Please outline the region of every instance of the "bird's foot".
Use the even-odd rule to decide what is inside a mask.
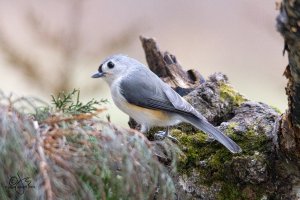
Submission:
[[[158,132],[154,134],[154,139],[157,140],[161,140],[165,139],[168,135],[168,133],[164,131],[158,131]]]
[[[154,139],[157,140],[162,140],[166,138],[168,138],[172,141],[176,143],[179,143],[179,141],[174,137],[170,135],[169,135],[167,131],[158,131],[158,132],[154,134]]]

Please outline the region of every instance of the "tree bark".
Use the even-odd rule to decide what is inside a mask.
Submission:
[[[187,71],[184,71],[174,55],[173,55],[168,52],[163,52],[161,51],[153,38],[147,38],[141,36],[140,39],[145,52],[146,58],[149,68],[163,80],[167,83],[176,91],[180,94],[184,95],[191,91],[201,83],[205,81],[201,74],[195,70],[191,69]]]
[[[288,83],[286,87],[286,93],[288,97],[288,109],[282,118],[281,129],[279,135],[279,144],[281,149],[289,158],[294,160],[300,163],[299,158],[300,160],[300,0],[296,0],[292,1],[288,0],[283,0],[280,7],[280,13],[277,19],[277,26],[278,30],[282,35],[285,41],[284,52],[287,51],[288,55],[289,63],[286,69],[284,75],[288,78]]]

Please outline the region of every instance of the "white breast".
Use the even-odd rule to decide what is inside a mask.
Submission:
[[[150,127],[157,126],[162,126],[162,127],[174,125],[182,121],[178,115],[175,115],[164,111],[149,109],[138,106],[131,104],[128,103],[121,93],[120,86],[120,80],[116,80],[111,86],[111,92],[112,98],[117,107],[121,110],[127,114],[140,124],[150,128]]]

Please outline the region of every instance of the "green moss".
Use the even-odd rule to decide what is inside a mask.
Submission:
[[[232,183],[227,183],[229,184],[224,184],[219,194],[218,192],[217,199],[220,200],[225,200],[223,199],[230,200],[243,200],[256,199],[260,199],[264,196],[265,192],[266,189],[262,187],[259,185],[254,185],[250,184],[246,186],[240,186],[236,184]]]
[[[274,106],[270,105],[270,107],[274,109],[276,113],[277,112],[278,114],[282,114],[282,111],[278,108]]]
[[[243,135],[237,134],[235,133],[235,129],[238,124],[234,122],[233,122],[228,125],[226,131],[225,129],[225,133],[241,147],[243,151],[242,154],[245,155],[251,155],[256,151],[264,152],[269,149],[267,149],[268,145],[266,145],[269,141],[265,134],[258,134],[253,128],[249,128],[246,133],[242,134]]]
[[[271,146],[266,144],[270,141],[269,140],[264,134],[257,134],[253,129],[249,129],[244,135],[241,136],[237,135],[236,136],[231,138],[234,140],[239,144],[243,151],[242,154],[245,155],[252,155],[256,152],[264,152],[262,153],[269,151],[269,146]]]
[[[210,158],[208,163],[210,167],[211,168],[216,171],[218,171],[217,175],[220,175],[219,179],[220,177],[222,180],[222,173],[224,166],[226,163],[231,161],[233,154],[230,152],[225,148],[220,148],[222,149],[218,149],[215,154],[212,154]]]
[[[199,180],[200,183],[204,183],[210,185],[213,181],[222,178],[222,172],[223,167],[222,166],[226,160],[231,160],[232,155],[227,149],[222,147],[222,145],[215,141],[211,142],[206,141],[208,139],[207,135],[200,131],[193,134],[188,134],[184,133],[177,129],[172,131],[172,135],[177,138],[180,142],[181,149],[185,153],[185,157],[179,158],[178,170],[183,174],[189,174],[191,169],[197,169],[201,175],[201,180]],[[206,166],[200,166],[204,164]]]
[[[227,135],[232,138],[234,138],[236,136],[235,132],[235,128],[239,125],[235,122],[230,122],[232,123],[229,123],[225,132],[226,134]]]
[[[236,184],[228,183],[226,184],[224,184],[221,191],[220,192],[217,196],[217,199],[220,200],[236,200],[243,199],[242,196],[241,190],[240,189]]]
[[[256,155],[257,152],[268,153],[270,145],[268,145],[269,139],[263,134],[259,134],[252,129],[249,129],[244,135],[240,135],[234,134],[234,130],[235,124],[233,124],[228,126],[226,133],[229,133],[232,139],[239,144],[242,149],[242,153],[237,155],[232,155],[232,159],[235,156],[243,157]],[[236,199],[259,199],[263,194],[264,190],[263,185],[258,185],[260,184],[255,185],[249,184],[242,185],[242,186],[233,180],[230,181],[226,180],[226,173],[231,173],[224,169],[218,171],[224,173],[220,175],[219,180],[223,180],[224,182],[221,192],[219,194],[218,199],[229,199],[227,200]],[[227,160],[223,163],[230,165],[231,160]],[[262,159],[260,155],[254,157],[258,159]],[[213,156],[217,158],[217,154]]]
[[[216,141],[210,142],[207,141],[208,138],[207,135],[200,131],[193,134],[187,134],[183,132],[178,129],[173,129],[171,134],[179,140],[181,148],[186,156],[186,161],[182,164],[186,164],[189,166],[199,166],[198,162],[205,161],[213,168],[219,168],[221,164],[222,166],[226,161],[230,161],[232,157],[241,154],[232,154],[222,145]],[[265,152],[269,149],[267,144],[269,141],[266,136],[262,134],[258,134],[252,129],[248,130],[245,134],[241,135],[234,134],[234,127],[238,125],[233,123],[228,126],[225,132],[242,148],[242,155],[252,155],[257,151],[261,152]]]
[[[180,166],[182,170],[188,170],[193,168],[190,166],[195,166],[197,162],[199,162],[201,158],[200,155],[204,154],[201,151],[205,145],[205,141],[207,137],[204,133],[199,132],[194,134],[187,134],[177,129],[178,130],[174,129],[171,133],[173,136],[177,138],[180,142],[181,149],[182,149],[186,156],[178,161],[182,164],[178,165]]]
[[[241,135],[235,134],[235,127],[239,125],[236,123],[231,123],[225,131],[227,135],[228,135],[242,148],[243,152],[239,154],[233,154],[222,145],[216,141],[210,142],[207,141],[207,135],[200,131],[193,134],[187,134],[178,129],[172,130],[171,134],[179,140],[181,148],[185,155],[179,159],[178,168],[178,173],[189,175],[192,171],[190,170],[196,170],[199,174],[198,184],[210,186],[211,184],[216,182],[223,183],[221,191],[218,195],[218,199],[248,199],[251,192],[255,193],[259,197],[261,185],[253,185],[249,184],[241,185],[232,173],[232,159],[237,156],[241,157],[245,156],[254,155],[258,152],[267,152],[270,145],[267,144],[269,141],[265,135],[259,134],[252,129],[249,129],[245,134]]]
[[[240,105],[247,100],[243,97],[243,96],[233,89],[230,85],[223,83],[220,86],[220,94],[221,100],[225,101],[229,101],[235,103],[233,104],[238,106]]]

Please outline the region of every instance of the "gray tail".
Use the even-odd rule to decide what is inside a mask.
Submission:
[[[214,138],[222,144],[229,150],[233,153],[238,153],[242,151],[242,149],[232,140],[227,136],[225,135],[211,124],[205,120],[197,118],[198,117],[192,117],[188,116],[190,117],[184,117],[185,120],[190,123],[194,126],[208,134],[212,135]]]

